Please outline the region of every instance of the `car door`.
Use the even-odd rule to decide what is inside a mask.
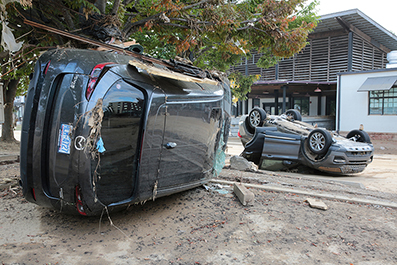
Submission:
[[[165,104],[161,106],[159,113],[163,113],[165,118],[164,133],[162,144],[161,160],[159,165],[158,186],[159,189],[165,189],[175,187],[179,185],[189,185],[193,183],[198,183],[202,180],[211,176],[213,167],[216,141],[220,134],[222,120],[222,110],[221,106],[223,97],[223,91],[221,87],[221,96],[212,93],[214,88],[204,88],[195,84],[180,84],[183,82],[178,82],[180,89],[166,90],[167,100]]]

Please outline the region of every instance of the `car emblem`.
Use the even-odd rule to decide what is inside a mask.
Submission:
[[[84,149],[86,144],[86,140],[85,137],[81,136],[77,136],[75,139],[74,145],[76,150],[80,150],[80,151]]]

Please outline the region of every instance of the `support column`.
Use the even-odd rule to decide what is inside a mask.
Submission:
[[[347,71],[350,72],[352,71],[353,55],[353,32],[349,32],[348,37],[348,62]]]
[[[282,85],[283,93],[283,100],[282,109],[282,113],[285,113],[286,109],[286,90],[288,86],[284,85],[283,87]]]

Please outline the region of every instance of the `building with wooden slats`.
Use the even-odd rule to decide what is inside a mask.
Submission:
[[[385,68],[388,62],[386,58],[388,52],[397,49],[397,37],[357,9],[345,11],[322,16],[314,32],[309,35],[306,47],[300,52],[292,57],[282,60],[275,66],[268,69],[259,68],[256,65],[261,55],[253,51],[252,57],[242,59],[240,63],[231,69],[247,75],[261,75],[260,79],[254,83],[246,101],[238,103],[236,115],[247,114],[254,107],[261,107],[271,114],[280,114],[291,108],[299,109],[305,120],[316,119],[320,116],[332,122],[326,126],[334,130],[337,104],[337,85],[338,73],[372,70]]]

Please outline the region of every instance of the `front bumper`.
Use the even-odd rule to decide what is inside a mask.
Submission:
[[[343,147],[336,145],[332,145],[326,155],[322,159],[316,160],[312,157],[305,151],[303,164],[324,172],[343,175],[346,174],[361,173],[373,160],[373,147],[371,144],[355,143],[357,145],[351,144],[347,147]]]

